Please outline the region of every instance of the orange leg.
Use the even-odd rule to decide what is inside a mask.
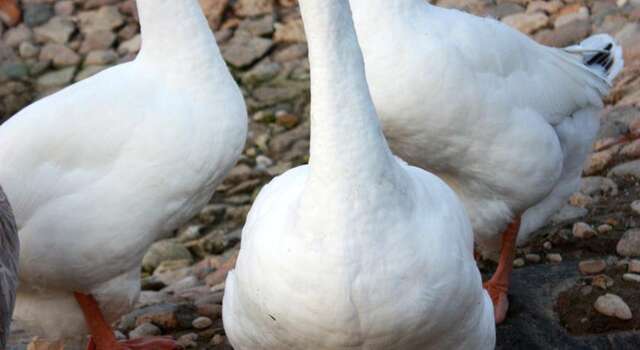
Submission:
[[[105,320],[97,302],[91,295],[87,295],[80,293],[73,293],[84,314],[85,320],[90,331],[91,335],[87,350],[171,350],[178,349],[177,343],[169,337],[156,337],[135,339],[121,342],[117,341],[111,328]]]
[[[515,255],[517,236],[520,228],[521,218],[517,217],[507,228],[502,237],[502,244],[498,266],[496,271],[490,280],[483,284],[491,298],[494,306],[495,321],[497,325],[505,320],[509,305],[507,292],[509,288],[511,274],[513,269],[513,262]]]
[[[0,18],[9,26],[15,26],[19,21],[21,17],[21,11],[17,4],[16,0],[0,0]]]

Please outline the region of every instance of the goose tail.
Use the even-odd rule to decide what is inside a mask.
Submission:
[[[586,39],[579,44],[565,48],[568,52],[581,55],[583,64],[602,77],[611,84],[614,79],[622,70],[624,66],[623,51],[621,46],[610,35],[604,34],[597,34]]]

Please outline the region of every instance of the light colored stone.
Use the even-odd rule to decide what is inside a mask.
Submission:
[[[18,47],[22,42],[30,40],[33,36],[33,32],[30,28],[23,24],[21,24],[16,27],[10,29],[5,32],[3,40],[7,46],[12,47]]]
[[[573,206],[581,208],[586,208],[590,206],[593,202],[593,198],[589,196],[579,192],[574,194],[570,197],[569,203]]]
[[[28,41],[25,41],[20,44],[19,49],[19,53],[21,57],[26,58],[32,58],[37,56],[39,52],[39,47]]]
[[[547,260],[552,263],[561,263],[563,260],[561,255],[557,253],[551,253],[546,255],[547,259]]]
[[[523,267],[525,264],[525,260],[522,258],[515,258],[513,262],[513,266],[519,268],[519,267]]]
[[[546,1],[537,0],[535,1],[531,1],[528,5],[526,10],[528,13],[537,12],[545,12],[548,14],[553,14],[557,12],[563,6],[562,2],[558,0]]]
[[[502,22],[526,34],[531,34],[540,29],[548,25],[549,19],[547,15],[539,12],[533,13],[520,13],[507,16],[502,19]]]
[[[626,232],[620,240],[617,245],[617,253],[622,256],[631,257],[640,257],[640,229],[631,229]]]
[[[620,152],[623,156],[630,158],[640,158],[640,140],[635,140],[629,144],[625,145]]]
[[[631,273],[636,273],[640,274],[640,260],[635,259],[631,259],[628,266],[628,271]]]
[[[211,28],[214,29],[218,29],[221,23],[223,14],[229,3],[229,0],[198,0],[208,21]]]
[[[628,273],[627,273],[623,275],[623,280],[629,282],[631,282],[640,283],[640,274]]]
[[[623,299],[618,296],[614,294],[607,293],[596,300],[594,307],[597,311],[604,315],[611,317],[615,317],[619,319],[625,320],[629,320],[633,317],[629,306],[625,303]]]
[[[591,280],[591,285],[599,288],[603,290],[607,290],[609,288],[614,285],[614,280],[610,277],[604,274],[598,274],[600,275],[593,276]]]
[[[191,348],[193,348],[197,346],[196,340],[198,339],[198,335],[195,333],[188,333],[178,338],[177,342],[179,346],[186,349]]]
[[[155,243],[151,246],[145,255],[142,262],[143,269],[147,271],[154,271],[163,261],[180,260],[187,260],[192,261],[191,253],[182,245],[172,240],[163,240]]]
[[[555,19],[554,24],[555,27],[560,27],[568,24],[575,21],[584,20],[589,18],[589,12],[588,8],[583,6],[577,7],[573,7],[569,6],[571,7],[571,11],[566,11],[568,12],[563,13]]]
[[[274,40],[277,43],[302,43],[306,42],[306,38],[303,23],[301,19],[297,19],[292,21],[289,21],[283,24],[281,23],[276,23],[275,27]]]
[[[146,337],[157,336],[161,334],[161,330],[156,326],[151,323],[146,322],[138,326],[133,330],[129,334],[130,339],[133,339]]]
[[[95,50],[97,51],[92,51],[88,53],[83,64],[88,65],[106,65],[114,63],[118,60],[118,56],[115,51],[111,50]]]
[[[234,6],[234,11],[238,16],[245,17],[256,16],[273,13],[274,9],[273,4],[273,0],[238,0]]]
[[[204,329],[210,327],[213,323],[213,322],[210,318],[206,317],[199,317],[194,320],[193,319],[192,326],[196,329]]]
[[[70,83],[73,79],[76,69],[77,68],[73,67],[69,67],[55,71],[49,72],[39,77],[37,81],[38,85],[45,87],[62,86]]]
[[[64,45],[60,44],[49,43],[44,46],[40,51],[39,60],[45,62],[51,61],[55,67],[61,67],[74,66],[78,64],[81,59],[79,55],[74,51]]]
[[[578,222],[573,225],[573,227],[572,232],[574,237],[582,239],[588,239],[593,237],[597,234],[596,233],[592,226],[586,223],[582,222]]]
[[[107,66],[97,65],[88,65],[83,68],[83,69],[79,71],[75,78],[75,81],[80,81],[88,78],[108,68]]]
[[[142,43],[141,37],[140,33],[132,38],[120,44],[118,48],[118,53],[122,54],[120,55],[131,54],[136,53],[140,51]]]
[[[630,206],[631,206],[631,208],[635,213],[640,215],[640,200],[635,200],[637,201],[633,201]]]
[[[640,179],[640,160],[636,160],[629,162],[618,165],[609,172],[608,176],[628,176]]]
[[[601,273],[606,269],[607,265],[605,261],[601,259],[591,260],[581,261],[579,264],[579,269],[582,274],[587,275],[595,275]]]
[[[75,31],[75,23],[69,19],[60,17],[54,17],[43,25],[35,28],[34,31],[39,42],[50,42],[60,44],[66,44],[69,40],[71,36]]]
[[[607,224],[603,224],[598,226],[597,231],[602,234],[605,234],[610,232],[614,229],[613,228],[611,225]]]
[[[588,210],[584,208],[580,208],[572,206],[568,204],[561,208],[559,212],[552,216],[551,221],[552,224],[556,225],[560,224],[567,223],[577,220],[584,217],[588,214]]]
[[[111,31],[124,24],[124,18],[116,6],[104,6],[94,11],[88,11],[79,13],[77,16],[80,24],[80,29],[84,34],[102,30]]]
[[[619,149],[619,147],[611,147],[611,148],[598,152],[591,154],[587,159],[584,169],[584,173],[587,177],[598,173],[605,169],[610,163],[612,161],[615,154]]]
[[[527,254],[526,253],[525,258],[527,262],[535,263],[539,263],[541,260],[541,256],[538,254]]]

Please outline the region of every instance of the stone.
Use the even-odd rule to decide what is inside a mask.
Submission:
[[[607,293],[596,300],[594,307],[598,312],[604,315],[611,317],[615,317],[622,320],[629,320],[633,317],[629,306],[625,303],[623,299],[618,296],[614,294]]]
[[[263,57],[272,46],[273,44],[272,40],[264,38],[251,36],[247,31],[239,31],[226,43],[222,47],[222,53],[226,61],[232,65],[239,68],[245,67],[253,63]]]
[[[23,5],[23,19],[24,23],[31,27],[34,27],[42,24],[48,21],[53,15],[53,9],[51,5],[47,3],[33,2],[29,2],[24,4]]]
[[[10,47],[18,47],[22,43],[30,40],[33,36],[33,32],[30,28],[23,24],[17,26],[6,31],[3,39],[5,44]]]
[[[270,80],[276,77],[280,72],[282,68],[281,64],[274,62],[267,58],[266,58],[242,75],[241,80],[245,85],[254,86]]]
[[[222,17],[229,3],[229,0],[199,0],[199,2],[211,28],[214,30],[218,29],[222,21]]]
[[[301,19],[297,19],[283,23],[276,23],[275,28],[274,38],[274,42],[279,43],[306,43],[306,37],[303,23]]]
[[[580,192],[586,195],[591,196],[597,195],[608,194],[614,196],[618,194],[618,186],[612,179],[604,177],[594,176],[592,177],[585,177],[581,179]]]
[[[256,18],[248,18],[241,21],[236,31],[245,31],[249,33],[254,36],[263,36],[268,35],[274,32],[274,19],[273,15],[267,15]]]
[[[637,201],[633,201],[630,206],[631,208],[635,213],[640,215],[640,200],[635,200]]]
[[[551,250],[552,248],[552,243],[548,241],[545,241],[543,244],[543,248],[546,250]]]
[[[192,323],[192,324],[194,328],[199,330],[204,329],[210,327],[213,323],[213,322],[210,318],[201,316],[201,317],[196,318]]]
[[[525,258],[527,262],[535,263],[539,263],[541,260],[541,256],[538,254],[527,254],[526,253]]]
[[[625,145],[620,152],[620,154],[626,157],[631,158],[640,158],[640,140],[635,140],[629,144]]]
[[[73,1],[71,0],[63,0],[56,2],[54,5],[54,11],[56,15],[61,16],[71,16],[75,10]]]
[[[628,272],[633,273],[640,273],[640,260],[633,259],[631,260],[630,261],[628,267]]]
[[[154,277],[161,282],[166,285],[171,285],[178,282],[191,274],[191,269],[189,268],[192,262],[191,260],[187,259],[181,259],[179,260],[169,260],[161,262],[158,266],[153,273],[153,277]]]
[[[19,49],[19,53],[22,58],[32,58],[37,56],[39,52],[39,47],[28,41],[25,41],[20,44]]]
[[[40,51],[39,60],[46,62],[52,62],[54,66],[59,68],[62,67],[75,66],[80,62],[81,58],[76,52],[65,46],[61,44],[57,44],[49,43],[44,46]]]
[[[610,232],[614,229],[613,228],[611,225],[607,224],[601,224],[603,225],[599,225],[597,229],[598,233],[605,234]]]
[[[185,349],[192,348],[197,346],[196,340],[198,339],[198,335],[195,333],[190,333],[183,335],[178,338],[177,343],[180,346]]]
[[[88,78],[108,68],[107,66],[97,65],[88,65],[83,68],[83,69],[79,71],[75,78],[75,81],[80,81]]]
[[[631,229],[626,231],[618,243],[616,249],[618,254],[622,256],[629,257],[640,257],[640,229]]]
[[[118,60],[118,54],[113,50],[96,50],[88,53],[83,64],[88,65],[108,65],[114,63]]]
[[[61,44],[66,44],[69,40],[76,29],[74,22],[69,19],[58,17],[54,17],[44,25],[34,28],[35,33],[39,42],[49,42]]]
[[[146,322],[133,329],[129,334],[129,338],[132,339],[141,338],[146,337],[157,336],[161,334],[161,329],[156,326],[150,323]]]
[[[20,62],[6,62],[0,66],[0,70],[7,78],[14,79],[23,79],[29,77],[29,69],[24,63]]]
[[[579,264],[579,269],[582,274],[587,275],[595,275],[601,273],[606,269],[607,265],[605,261],[601,259],[591,260],[581,261]]]
[[[569,200],[569,203],[573,206],[581,208],[586,208],[590,206],[593,202],[593,198],[589,196],[579,192],[572,195]]]
[[[279,125],[289,129],[294,127],[298,125],[300,121],[300,120],[296,115],[289,113],[285,111],[278,111],[275,116],[276,118],[276,123]]]
[[[546,256],[548,261],[555,264],[563,262],[561,261],[563,260],[561,255],[557,253],[551,253]]]
[[[215,334],[211,339],[210,344],[215,346],[222,345],[225,341],[225,337],[219,334]]]
[[[520,13],[507,16],[502,19],[502,22],[526,34],[531,34],[540,29],[543,28],[549,24],[549,19],[547,15],[543,13],[537,12],[535,13]]]
[[[490,10],[490,15],[495,18],[501,19],[507,16],[519,13],[524,12],[524,8],[520,5],[513,3],[504,3],[498,5],[494,8]]]
[[[145,271],[154,271],[163,261],[180,260],[187,260],[192,261],[193,259],[190,252],[182,245],[172,240],[163,240],[155,243],[151,246],[145,255],[142,262],[142,266]]]
[[[592,226],[586,223],[582,222],[578,222],[573,225],[572,232],[574,237],[581,239],[588,239],[593,237],[597,234],[596,233]]]
[[[640,160],[635,160],[629,162],[618,165],[612,169],[608,174],[608,176],[617,176],[621,177],[626,176],[632,177],[640,179]]]
[[[560,10],[563,6],[562,2],[558,0],[544,1],[539,0],[535,0],[530,2],[529,3],[526,10],[528,13],[537,12],[544,12],[548,14],[554,14]]]
[[[72,81],[76,71],[76,67],[72,66],[58,70],[49,72],[41,76],[37,80],[37,84],[43,87],[47,87],[62,86],[66,85]]]
[[[615,39],[625,48],[624,53],[624,57],[625,61],[629,62],[639,57],[640,57],[640,46],[639,42],[640,34],[640,22],[629,22],[615,35]]]
[[[121,43],[118,48],[118,53],[122,55],[130,54],[134,54],[140,51],[142,43],[141,37],[140,33],[132,38],[126,41]]]
[[[525,266],[525,260],[522,258],[515,258],[513,262],[513,266],[517,268]]]
[[[591,283],[592,285],[599,288],[603,290],[606,290],[614,284],[614,280],[610,277],[604,274],[600,274],[593,277],[592,276]]]
[[[542,44],[554,47],[565,47],[576,43],[591,35],[592,25],[590,20],[586,19],[587,20],[576,20],[559,27],[552,29],[544,29],[535,34],[535,39]]]
[[[210,319],[218,319],[222,314],[222,305],[218,304],[209,303],[206,303],[202,304],[196,304],[197,309],[197,313],[202,316],[208,317]]]
[[[112,47],[116,40],[116,34],[111,31],[103,30],[96,30],[86,34],[83,43],[82,41],[81,52],[88,52],[94,50],[103,50],[108,49]]]
[[[627,273],[623,275],[623,280],[629,282],[640,283],[640,274],[628,273]]]
[[[561,11],[559,16],[555,18],[554,25],[557,28],[566,25],[574,21],[585,20],[589,19],[589,11],[587,7],[570,5]]]
[[[124,18],[116,6],[104,6],[94,11],[88,11],[79,13],[77,17],[79,21],[81,31],[85,34],[98,31],[111,31],[119,27],[124,24]]]
[[[237,0],[234,6],[234,11],[238,16],[245,17],[257,16],[266,14],[270,14],[274,12],[273,0]]]
[[[609,165],[618,149],[617,147],[613,147],[608,149],[598,152],[591,154],[587,159],[584,169],[584,174],[587,176],[591,176],[597,174],[603,170]]]

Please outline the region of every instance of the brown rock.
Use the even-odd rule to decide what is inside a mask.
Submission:
[[[303,24],[301,19],[297,19],[283,23],[276,23],[275,27],[274,40],[277,43],[306,43],[306,38]]]
[[[631,273],[640,273],[640,260],[632,259],[629,263],[628,267],[628,271]]]
[[[243,17],[256,16],[273,13],[274,9],[273,4],[273,0],[238,0],[234,7],[234,12],[239,16]]]
[[[591,281],[592,285],[599,288],[603,290],[607,290],[609,287],[613,286],[614,282],[612,278],[606,275],[602,274],[593,277]]]
[[[502,19],[502,22],[526,34],[531,34],[540,29],[543,28],[549,24],[549,19],[547,15],[543,13],[537,12],[535,13],[520,13],[507,16]]]
[[[591,260],[581,261],[579,264],[579,269],[582,274],[587,275],[593,275],[601,273],[606,269],[607,265],[605,261],[601,259]]]
[[[640,257],[640,229],[632,229],[625,232],[625,233],[618,243],[616,248],[619,255],[629,257]]]
[[[217,31],[222,21],[222,17],[229,3],[229,0],[199,0],[200,4],[207,19],[211,28]]]
[[[629,306],[625,303],[623,299],[616,295],[608,293],[603,296],[599,297],[594,304],[594,308],[600,313],[610,317],[615,317],[624,320],[629,320],[633,317]]]
[[[572,232],[574,237],[582,239],[587,239],[591,238],[596,235],[596,233],[592,226],[587,224],[583,222],[578,222],[573,225],[573,227]]]

